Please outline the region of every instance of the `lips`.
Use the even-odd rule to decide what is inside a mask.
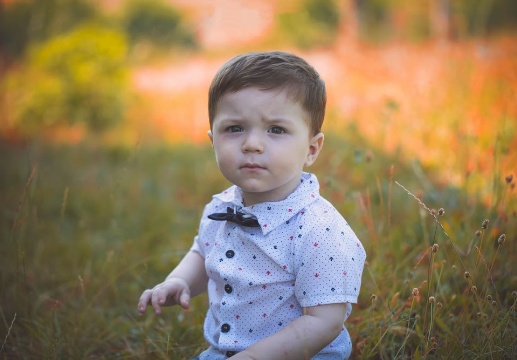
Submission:
[[[257,164],[253,163],[246,163],[240,168],[245,169],[251,169],[249,170],[258,169],[263,169],[265,168]]]

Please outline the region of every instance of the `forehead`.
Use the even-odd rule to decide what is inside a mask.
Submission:
[[[256,87],[247,87],[234,92],[225,93],[220,99],[215,112],[215,117],[222,112],[226,113],[231,112],[242,113],[243,115],[260,114],[265,117],[272,116],[280,116],[301,117],[308,122],[309,114],[303,107],[300,101],[296,100],[287,89],[273,89],[263,90]]]
[[[298,97],[293,94],[293,92],[286,88],[269,88],[265,89],[258,87],[250,86],[233,91],[229,91],[221,96],[218,102],[218,105],[224,102],[242,102],[246,106],[252,105],[253,103],[262,101],[271,104],[284,104],[287,106],[293,106],[303,108],[303,104]]]

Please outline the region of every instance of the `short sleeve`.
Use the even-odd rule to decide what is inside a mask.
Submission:
[[[363,246],[355,234],[345,220],[341,218],[338,222],[327,219],[316,220],[308,233],[303,235],[302,240],[295,245],[295,269],[296,273],[295,294],[302,307],[334,303],[356,303],[359,294],[362,273],[366,256]]]

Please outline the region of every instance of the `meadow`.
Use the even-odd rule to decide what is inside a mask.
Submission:
[[[67,358],[189,359],[203,348],[202,325],[207,302],[204,296],[195,299],[189,312],[171,308],[158,317],[149,312],[141,318],[136,314],[136,303],[141,291],[161,280],[174,266],[191,245],[202,207],[214,193],[228,184],[219,174],[209,145],[166,144],[126,147],[97,144],[93,141],[70,145],[41,142],[10,143],[2,140],[0,147],[2,162],[1,193],[2,213],[1,236],[2,240],[0,290],[0,355],[2,359]],[[432,174],[377,151],[369,150],[359,134],[350,129],[346,136],[328,135],[324,151],[313,171],[320,176],[323,195],[335,203],[363,241],[368,255],[360,298],[347,325],[355,344],[354,358],[458,358],[509,359],[517,356],[517,304],[515,179],[501,174],[495,176],[494,201],[490,207],[458,187],[436,185]],[[420,176],[425,176],[430,187],[423,190]]]
[[[346,323],[354,344],[353,359],[517,359],[517,200],[515,186],[517,179],[517,103],[515,95],[517,41],[511,37],[458,43],[355,48],[343,46],[304,54],[328,80],[329,97],[325,146],[312,171],[319,176],[322,194],[343,214],[365,246],[367,258],[359,301]],[[218,54],[203,54],[176,64],[175,75],[189,69],[203,79],[165,77],[159,68],[154,79],[162,77],[167,88],[154,81],[146,90],[138,84],[139,75],[149,74],[149,68],[132,69],[136,94],[124,123],[107,133],[91,135],[82,129],[39,129],[31,136],[19,136],[0,127],[0,359],[189,359],[207,347],[201,332],[208,299],[203,295],[193,300],[190,311],[171,308],[158,317],[149,312],[139,317],[135,306],[142,291],[163,280],[192,244],[204,203],[229,184],[220,174],[206,136],[206,88],[212,74],[222,59]]]

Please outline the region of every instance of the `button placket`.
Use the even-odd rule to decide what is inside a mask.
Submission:
[[[222,276],[221,280],[225,281],[224,290],[225,292],[221,300],[222,300],[221,304],[225,305],[229,302],[232,302],[233,296],[228,296],[233,292],[233,288],[230,284],[231,280],[231,274],[233,271],[234,261],[230,261],[236,256],[236,252],[233,248],[234,238],[235,234],[231,233],[228,233],[228,242],[229,248],[224,252],[225,264],[224,269],[225,270],[221,269],[225,276]],[[231,316],[229,312],[228,314],[229,308],[226,306],[221,307],[221,312],[223,323],[220,329],[222,337],[219,341],[225,342],[228,340],[227,336],[232,336],[228,334],[230,334],[232,327],[229,323],[223,321],[230,320]],[[221,339],[226,337],[226,340]]]
[[[234,250],[230,250],[232,249],[228,250],[225,253],[226,258],[231,259],[235,256],[235,254]],[[227,294],[231,294],[233,291],[233,287],[229,284],[227,283],[224,287],[224,289]]]

